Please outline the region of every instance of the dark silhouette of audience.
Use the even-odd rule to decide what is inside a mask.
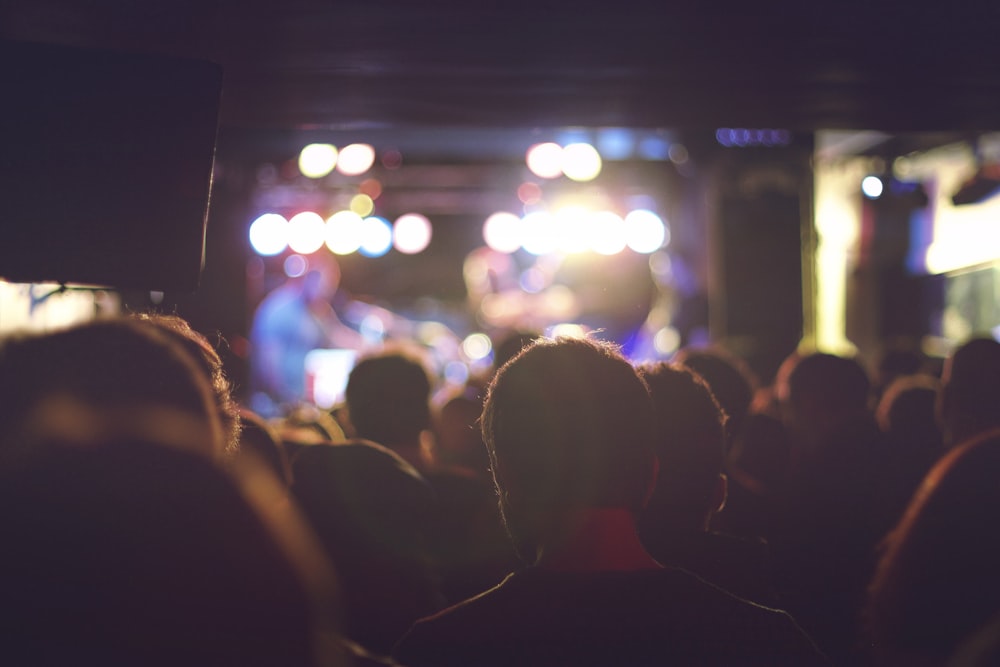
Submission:
[[[680,569],[663,567],[643,548],[636,531],[636,515],[642,510],[656,483],[655,428],[651,401],[644,381],[615,347],[594,339],[537,340],[499,370],[490,385],[481,420],[505,524],[520,555],[529,567],[512,574],[494,588],[417,623],[395,648],[396,658],[407,665],[500,665],[823,664],[823,658],[787,614],[746,602]]]
[[[946,360],[943,371],[939,408],[939,414],[946,443],[950,446],[955,446],[979,434],[1000,426],[1000,412],[997,408],[1000,403],[1000,343],[992,339],[977,338],[964,343]]]
[[[766,544],[760,540],[749,540],[709,530],[711,519],[725,506],[728,485],[724,470],[726,444],[725,415],[705,382],[689,369],[661,362],[640,367],[640,372],[649,387],[655,412],[656,432],[656,452],[659,462],[659,474],[655,491],[639,518],[639,533],[645,547],[661,563],[681,567],[743,598],[771,605],[776,603],[770,580]]]
[[[899,523],[888,536],[871,588],[866,620],[878,665],[944,665],[970,642],[991,639],[982,631],[992,623],[993,654],[996,655],[996,626],[993,622],[1000,612],[1000,577],[996,571],[1000,556],[1000,534],[996,529],[1000,499],[1000,431],[991,431],[950,451],[930,472]]]

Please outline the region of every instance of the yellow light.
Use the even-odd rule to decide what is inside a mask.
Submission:
[[[594,147],[586,143],[575,143],[567,146],[562,150],[561,159],[561,170],[571,180],[583,182],[592,180],[598,176],[602,168],[602,161],[600,155]]]
[[[396,221],[393,228],[393,242],[396,249],[400,252],[406,254],[416,254],[421,252],[429,245],[432,234],[431,222],[424,216],[419,214],[411,213],[399,217]]]
[[[363,226],[361,216],[352,211],[338,211],[327,220],[325,231],[325,242],[328,248],[337,255],[346,255],[357,251],[361,245],[363,238]]]
[[[344,147],[340,152],[339,158],[336,167],[339,172],[346,175],[359,175],[364,173],[370,169],[374,162],[375,158],[375,152],[373,147],[367,144],[356,143]]]
[[[338,152],[335,146],[328,144],[317,144],[306,145],[300,153],[298,161],[299,170],[305,176],[312,178],[321,178],[329,174],[337,164]]]
[[[556,178],[562,174],[563,149],[557,143],[547,142],[534,145],[529,148],[526,154],[526,162],[529,169],[538,177],[549,179]]]
[[[349,205],[349,209],[360,216],[363,217],[370,215],[374,208],[374,203],[372,197],[364,193],[353,196]]]
[[[301,254],[310,254],[315,252],[323,246],[325,235],[325,223],[320,215],[311,211],[306,211],[293,216],[289,221],[288,228],[288,246],[295,252]]]

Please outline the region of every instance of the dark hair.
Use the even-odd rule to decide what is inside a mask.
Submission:
[[[812,353],[798,360],[788,377],[788,398],[794,407],[808,401],[812,404],[822,405],[824,409],[841,414],[862,412],[868,410],[871,390],[871,384],[866,372],[859,362],[853,359],[825,353]]]
[[[967,341],[946,361],[939,407],[940,417],[951,445],[959,444],[962,440],[1000,425],[1000,344],[993,339],[980,338]]]
[[[499,370],[489,387],[481,420],[484,440],[489,451],[495,483],[500,493],[504,518],[514,539],[548,539],[572,509],[592,507],[642,509],[653,474],[653,417],[647,386],[613,344],[586,338],[537,339]]]
[[[719,348],[703,349],[699,350],[686,348],[679,351],[672,361],[695,372],[708,386],[715,399],[727,415],[727,431],[732,438],[739,432],[753,400],[757,382],[748,365],[741,359]]]
[[[639,371],[649,387],[654,409],[657,429],[656,452],[659,459],[659,475],[655,492],[644,514],[657,523],[702,523],[710,510],[709,505],[724,466],[726,445],[725,414],[704,380],[689,369],[662,362],[639,367]]]
[[[421,432],[431,426],[430,407],[431,380],[427,368],[413,353],[403,349],[389,349],[381,353],[361,359],[350,373],[345,393],[348,415],[356,436],[390,447],[399,444],[415,441]]]

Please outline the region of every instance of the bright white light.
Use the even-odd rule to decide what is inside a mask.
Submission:
[[[869,175],[862,180],[861,187],[862,191],[867,198],[876,199],[882,195],[884,187],[882,180],[878,176]]]
[[[562,323],[556,325],[551,328],[550,335],[553,338],[565,337],[566,338],[585,338],[587,334],[586,329],[581,325],[573,323]]]
[[[580,182],[593,180],[601,172],[602,162],[600,155],[592,145],[585,143],[574,143],[565,147],[562,151],[561,169],[568,178]]]
[[[681,341],[681,337],[677,329],[668,326],[658,330],[654,337],[654,346],[658,354],[665,356],[672,355],[679,348]]]
[[[288,244],[288,221],[282,216],[271,212],[260,216],[252,223],[249,229],[249,239],[252,247],[257,254],[265,256],[271,256],[279,254],[284,251]]]
[[[370,169],[374,162],[375,154],[373,147],[367,144],[351,144],[341,149],[338,161],[336,166],[338,171],[346,175],[359,175],[364,173]]]
[[[482,333],[474,333],[463,339],[462,346],[463,351],[468,358],[472,360],[480,360],[486,357],[490,352],[492,348],[492,343],[489,337]]]
[[[592,214],[593,226],[593,232],[591,246],[594,251],[602,255],[612,255],[622,252],[627,244],[624,221],[621,217],[611,211],[600,211]]]
[[[575,206],[563,208],[555,214],[556,237],[558,241],[559,250],[565,253],[581,253],[591,249],[593,241],[592,216],[584,207]]]
[[[393,228],[393,244],[398,251],[407,254],[416,254],[421,252],[429,245],[432,234],[431,223],[424,215],[409,213],[399,217],[396,221]]]
[[[325,238],[325,224],[323,218],[317,213],[310,211],[305,211],[296,215],[289,220],[288,229],[288,246],[294,251],[301,254],[311,254],[322,248]]]
[[[525,216],[522,220],[521,232],[522,236],[521,242],[524,250],[534,255],[544,255],[555,251],[559,245],[558,230],[554,217],[550,213],[542,211],[536,211]]]
[[[648,210],[639,209],[631,211],[624,219],[627,246],[636,252],[648,254],[654,252],[669,243],[669,233],[662,219],[654,213]]]
[[[355,211],[343,210],[334,214],[326,221],[325,232],[325,242],[328,248],[337,255],[347,255],[358,250],[362,242],[362,218]]]
[[[329,144],[309,144],[303,148],[300,153],[298,163],[300,172],[310,178],[321,178],[329,174],[337,164],[338,154],[336,147]]]
[[[526,156],[526,162],[529,169],[538,177],[549,179],[556,178],[562,174],[562,147],[555,143],[547,142],[534,145],[528,149]]]
[[[362,255],[370,257],[379,257],[384,255],[392,248],[392,226],[383,218],[374,216],[365,218],[362,222],[362,239],[359,251]]]
[[[498,252],[509,254],[518,250],[521,246],[521,237],[520,230],[522,223],[521,219],[515,214],[507,212],[498,212],[489,216],[483,226],[483,237],[488,247]]]

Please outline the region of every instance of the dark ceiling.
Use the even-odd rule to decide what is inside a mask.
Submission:
[[[731,2],[455,2],[292,0],[265,3],[236,0],[95,0],[1,0],[0,36],[11,39],[80,45],[208,59],[224,67],[223,127],[266,132],[318,129],[460,127],[464,128],[586,126],[679,127],[784,127],[798,131],[825,128],[903,131],[996,129],[1000,122],[1000,68],[995,31],[1000,22],[1000,3],[982,0],[971,2]]]

